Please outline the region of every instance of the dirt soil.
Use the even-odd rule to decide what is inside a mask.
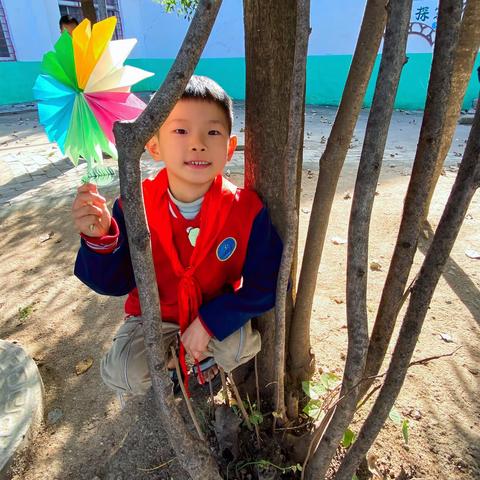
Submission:
[[[62,202],[44,207],[3,208],[0,214],[0,336],[7,340],[20,342],[37,363],[45,385],[45,422],[28,455],[18,462],[13,480],[128,479],[119,472],[110,472],[103,465],[113,455],[122,455],[137,463],[138,479],[185,478],[174,460],[165,466],[147,471],[173,459],[175,455],[169,448],[163,431],[158,428],[157,448],[147,448],[156,443],[146,438],[141,447],[130,438],[125,444],[130,421],[135,422],[136,400],[122,412],[116,397],[101,382],[98,365],[101,357],[110,345],[112,334],[122,321],[123,298],[102,297],[92,292],[73,276],[73,264],[79,241],[70,221],[71,194]],[[373,447],[378,470],[389,478],[409,478],[463,480],[480,478],[480,350],[480,261],[465,256],[466,249],[480,250],[480,197],[476,194],[432,303],[413,360],[448,354],[461,347],[454,355],[411,368],[396,405],[397,410],[410,422],[409,445],[404,444],[400,427],[389,421]],[[331,237],[346,238],[351,198],[344,198],[346,189],[352,192],[353,180],[351,168],[342,177],[334,205],[318,282],[312,321],[312,339],[318,367],[341,372],[346,352],[345,286],[346,244],[333,244]],[[409,178],[390,165],[382,177],[374,207],[370,246],[371,261],[380,263],[380,271],[369,271],[368,308],[373,321],[396,237],[402,205]],[[317,175],[304,171],[301,205],[300,241],[303,246]],[[456,174],[448,171],[440,180],[431,216],[434,229]],[[93,366],[78,376],[74,367],[84,359],[93,359]],[[415,260],[414,273],[418,270],[425,253],[426,241],[422,241]],[[144,449],[143,455],[135,457],[135,447]],[[241,184],[243,178],[235,173],[234,180]],[[111,199],[115,193],[107,189],[106,193]]]

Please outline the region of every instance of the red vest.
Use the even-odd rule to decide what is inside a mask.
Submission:
[[[183,331],[196,316],[200,305],[226,292],[239,289],[252,223],[263,206],[256,192],[238,188],[220,175],[215,179],[210,189],[205,196],[199,215],[193,220],[186,220],[171,201],[166,190],[168,183],[165,170],[162,170],[155,179],[143,181],[144,201],[151,238],[153,257],[161,305],[162,319],[170,322],[179,323]],[[137,288],[130,292],[125,305],[126,314],[140,315],[140,306]],[[195,248],[202,249],[194,254],[194,248],[189,238],[189,231],[193,228],[201,228]],[[187,298],[180,297],[180,304],[189,303],[188,313],[179,314],[179,290],[185,290]],[[181,278],[189,284],[178,289]],[[171,259],[177,254],[177,260]],[[171,233],[172,239],[167,238]],[[182,266],[185,272],[181,273]]]

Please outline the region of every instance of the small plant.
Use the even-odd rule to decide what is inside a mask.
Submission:
[[[250,422],[254,425],[258,425],[262,423],[264,419],[263,415],[259,409],[257,409],[256,403],[251,403],[249,398],[247,394],[247,401],[248,413]]]
[[[325,398],[339,387],[340,383],[340,377],[331,372],[321,374],[319,381],[306,381],[302,382],[302,389],[309,399],[310,399],[303,409],[303,412],[315,421],[319,420],[324,414],[323,410]]]
[[[397,425],[401,425],[402,433],[405,444],[408,445],[409,437],[409,423],[408,419],[403,418],[399,412],[393,407],[390,412],[389,415],[390,420]]]
[[[19,307],[18,312],[18,319],[22,322],[26,320],[30,317],[33,312],[35,303],[32,303],[24,307]]]
[[[355,441],[356,435],[351,429],[347,428],[347,429],[344,433],[341,443],[342,446],[347,449]]]

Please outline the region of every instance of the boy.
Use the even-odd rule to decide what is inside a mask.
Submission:
[[[61,34],[62,33],[66,30],[71,35],[73,30],[78,26],[78,22],[76,18],[72,17],[69,15],[64,15],[60,18],[59,22],[59,26]]]
[[[270,221],[267,211],[254,192],[238,188],[221,176],[221,172],[235,151],[237,140],[231,133],[233,118],[231,99],[218,84],[206,77],[192,76],[183,95],[159,130],[146,146],[154,160],[165,162],[165,167],[154,179],[143,181],[143,192],[162,313],[162,327],[166,345],[173,343],[180,330],[180,358],[185,351],[195,365],[193,370],[199,381],[211,380],[218,375],[217,364],[229,372],[254,357],[260,349],[260,334],[252,329],[250,319],[274,307],[276,284],[282,249],[281,242]],[[82,237],[75,267],[76,276],[98,293],[117,296],[128,294],[125,305],[126,319],[114,339],[112,348],[101,361],[101,375],[106,384],[120,393],[144,393],[151,383],[146,361],[140,305],[134,279],[120,198],[114,203],[112,217],[103,199],[92,184],[80,186],[72,208],[75,225]],[[173,359],[167,363],[173,380]]]

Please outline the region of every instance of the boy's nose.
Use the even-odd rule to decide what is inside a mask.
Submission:
[[[204,151],[207,149],[203,146],[193,146],[192,149],[194,151]]]

